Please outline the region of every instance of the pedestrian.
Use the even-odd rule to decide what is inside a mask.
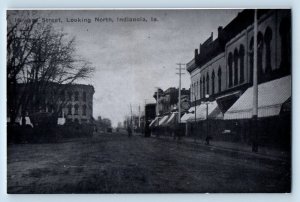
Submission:
[[[131,137],[132,135],[132,130],[130,126],[127,127],[128,137]]]
[[[213,138],[209,135],[208,135],[205,140],[206,141],[206,145],[210,145],[210,140]]]

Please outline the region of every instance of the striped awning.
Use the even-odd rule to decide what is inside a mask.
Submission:
[[[258,85],[258,118],[265,117],[276,116],[280,114],[282,104],[286,102],[291,96],[291,76],[287,76],[282,78],[271,81]],[[252,117],[253,103],[253,87],[249,87],[241,96],[231,107],[224,115],[224,119],[230,120],[231,119],[248,119]]]
[[[206,104],[205,103],[197,106],[196,109],[196,121],[203,120],[207,119],[207,114],[209,119],[222,119],[223,117],[223,115],[221,111],[218,106],[217,102],[215,101],[213,101]],[[189,122],[195,121],[195,119],[194,115],[187,120]]]
[[[165,124],[169,117],[169,115],[166,115],[162,117],[159,121],[159,126],[165,125]]]
[[[194,117],[194,113],[191,113],[194,111],[194,107],[191,107],[188,111],[188,112],[184,114],[181,118],[181,123],[185,123],[192,117]]]
[[[177,120],[178,114],[177,112],[173,112],[168,119],[165,124],[168,125],[174,124]]]
[[[149,127],[153,127],[156,126],[158,121],[159,117],[155,117],[154,121],[153,119],[152,121],[149,125]]]

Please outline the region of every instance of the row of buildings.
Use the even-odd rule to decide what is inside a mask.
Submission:
[[[191,79],[190,94],[190,99],[191,107],[182,114],[180,122],[185,124],[186,130],[186,135],[198,135],[203,136],[208,134],[212,135],[216,139],[224,139],[249,142],[254,137],[251,137],[251,130],[255,126],[251,123],[252,113],[253,94],[254,16],[254,10],[243,10],[228,24],[224,27],[218,27],[218,35],[214,38],[213,33],[194,50],[194,57],[187,63],[186,67]],[[258,90],[258,117],[257,132],[259,136],[259,140],[267,144],[282,145],[288,147],[290,143],[291,119],[291,10],[265,10],[261,9],[257,11],[258,24],[257,27],[257,56]]]
[[[27,84],[18,84],[14,87],[8,85],[8,99],[13,98],[15,100],[9,100],[7,108],[8,121],[9,123],[12,116],[11,115],[16,113],[15,122],[22,124],[22,116],[26,116],[26,124],[32,125],[36,118],[34,118],[35,115],[40,116],[43,114],[51,114],[57,116],[57,124],[62,125],[66,123],[76,123],[80,124],[91,123],[93,122],[93,103],[94,87],[90,85],[78,84],[61,84],[51,83],[46,85],[48,86],[42,89],[40,88],[35,93],[35,88],[29,83]],[[15,103],[17,99],[18,103]]]

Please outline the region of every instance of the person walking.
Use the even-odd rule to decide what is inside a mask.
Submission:
[[[132,130],[130,126],[127,127],[128,137],[131,137],[132,135]]]

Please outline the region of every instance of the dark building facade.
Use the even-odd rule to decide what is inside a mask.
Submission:
[[[70,123],[73,122],[81,124],[86,123],[91,123],[93,120],[93,103],[94,87],[90,85],[78,84],[62,84],[50,83],[45,90],[39,90],[39,92],[34,92],[34,87],[29,84],[18,84],[13,92],[9,87],[8,90],[8,98],[12,97],[14,96],[19,102],[20,107],[16,108],[14,104],[9,102],[7,107],[8,113],[8,122],[10,122],[10,114],[13,110],[17,110],[17,116],[15,122],[19,123],[22,116],[30,117],[34,114],[38,113],[42,113],[57,114],[58,119],[62,122],[58,124]],[[31,97],[30,94],[34,94]],[[61,118],[64,118],[63,122]]]
[[[199,49],[195,49],[195,56],[187,65],[187,70],[190,74],[191,78],[191,100],[192,106],[196,105],[197,115],[195,118],[188,114],[184,115],[186,122],[198,121],[209,119],[211,124],[218,124],[214,131],[215,135],[218,136],[227,128],[234,132],[239,140],[248,140],[252,138],[246,135],[253,128],[249,121],[252,115],[253,91],[252,87],[253,83],[254,12],[255,11],[246,9],[239,13],[230,23],[224,27],[218,27],[218,35],[215,40],[212,34],[204,43],[200,44]],[[284,110],[291,102],[291,10],[285,9],[276,9],[266,10],[260,9],[256,11],[258,16],[257,45],[258,95],[258,114],[260,133],[261,137],[274,134],[273,138],[279,141],[283,140],[288,142],[291,127],[290,125],[291,113]],[[286,129],[278,131],[278,127]],[[204,102],[210,102],[205,106]],[[205,116],[206,108],[208,113]],[[272,128],[277,128],[275,132]]]

